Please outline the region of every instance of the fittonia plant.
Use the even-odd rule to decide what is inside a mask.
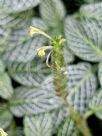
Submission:
[[[0,127],[7,132],[9,136],[54,136],[52,135],[61,136],[72,136],[91,135],[86,122],[88,118],[93,114],[99,119],[100,123],[102,119],[102,86],[102,4],[101,0],[37,0],[0,0]],[[72,5],[80,6],[79,10],[74,10],[75,14],[68,14],[73,12]],[[30,25],[35,27],[31,27],[30,33],[32,36],[31,38],[28,33]],[[93,125],[97,125],[92,123]]]

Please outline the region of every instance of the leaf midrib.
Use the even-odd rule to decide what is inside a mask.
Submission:
[[[73,96],[75,93],[79,91],[80,86],[84,84],[84,82],[88,79],[93,75],[90,70],[88,72],[87,70],[87,74],[85,71],[84,75],[85,76],[81,79],[79,83],[77,83],[77,84],[72,90],[70,93],[69,97]]]
[[[100,48],[96,48],[99,47],[94,44],[93,43],[92,41],[88,39],[84,36],[82,35],[78,29],[76,29],[76,32],[78,35],[85,43],[90,45],[96,52],[99,57],[102,57],[102,50]]]

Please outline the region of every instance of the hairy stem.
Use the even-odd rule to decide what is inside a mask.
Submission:
[[[54,75],[53,80],[53,82],[55,87],[56,93],[58,96],[62,97],[62,98],[64,101],[66,106],[67,106],[70,113],[70,115],[73,120],[76,124],[76,125],[79,130],[83,135],[84,136],[92,136],[88,127],[85,119],[83,118],[85,117],[83,117],[71,107],[69,105],[66,98],[68,91],[67,92],[68,86],[67,88],[68,82],[68,80],[65,74],[64,75],[65,65],[63,53],[63,46],[64,45],[60,44],[60,40],[62,39],[54,39],[54,42],[52,42],[53,44],[52,59],[52,67],[53,77]]]
[[[57,44],[53,46],[53,50],[52,54],[53,52],[52,57],[52,66],[53,70],[52,68],[54,76],[53,78],[55,79],[53,80],[55,87],[55,91],[56,89],[57,95],[58,95],[64,98],[66,96],[67,90],[66,91],[67,87],[66,89],[67,83],[67,79],[64,73],[65,66],[64,62],[63,51],[63,46],[59,44]]]

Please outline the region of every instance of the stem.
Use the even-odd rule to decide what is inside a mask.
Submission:
[[[85,119],[86,119],[92,115],[93,114],[97,113],[98,112],[102,112],[102,106],[100,106],[96,107],[98,106],[94,107],[90,110],[88,111],[83,115]]]
[[[63,53],[63,47],[60,43],[60,41],[61,39],[56,38],[58,39],[53,39],[53,40],[52,44],[53,42],[52,58],[52,70],[54,77],[53,76],[53,81],[57,95],[61,97],[62,97],[62,98],[64,101],[66,106],[68,107],[70,114],[71,117],[76,124],[76,125],[79,130],[83,135],[84,136],[92,136],[88,127],[86,121],[78,112],[74,111],[75,110],[71,107],[69,105],[67,101],[66,97],[68,94],[67,95],[68,90],[67,92],[68,86],[67,88],[68,80],[65,74],[64,73],[63,69],[65,69],[65,65]]]
[[[16,128],[16,124],[14,120],[13,120],[10,127],[10,131],[12,135],[12,136],[16,136],[15,130],[14,129]]]
[[[67,91],[67,79],[64,73],[63,69],[65,69],[64,59],[63,54],[63,46],[57,43],[57,44],[53,46],[52,57],[52,67],[54,78],[53,76],[54,79],[53,80],[56,92],[58,93],[56,94],[62,97],[65,98]]]
[[[92,111],[88,111],[83,115],[85,119],[87,119],[93,114],[95,113]]]
[[[92,136],[90,131],[87,125],[86,119],[77,112],[76,112],[72,109],[70,107],[70,115],[73,120],[75,123],[80,132],[84,135],[82,136]]]

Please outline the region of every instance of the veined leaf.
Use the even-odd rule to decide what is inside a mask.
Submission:
[[[6,104],[0,104],[0,128],[7,129],[5,128],[9,127],[10,124],[13,118],[13,117],[8,108]]]
[[[100,90],[95,94],[97,95],[94,95],[94,96],[90,103],[89,104],[89,108],[93,111],[94,115],[95,113],[97,117],[101,119],[102,119],[102,89]]]
[[[4,66],[3,62],[0,60],[0,72],[4,72],[5,67]]]
[[[10,79],[7,73],[0,72],[0,96],[5,99],[10,99],[11,95],[12,97],[13,91],[13,90]]]
[[[69,48],[67,44],[65,44],[64,47],[64,55],[65,63],[68,64],[74,61],[75,57],[74,55]]]
[[[43,19],[48,26],[54,27],[58,27],[58,25],[60,30],[61,28],[59,27],[62,27],[61,20],[62,22],[64,15],[65,17],[65,10],[62,2],[60,1],[62,0],[42,0],[40,4],[40,12]]]
[[[0,28],[0,56],[2,54],[7,47],[7,42],[6,41],[8,40],[8,36],[10,32],[8,32],[10,31],[5,29],[1,27]]]
[[[41,37],[35,37],[31,39],[27,39],[29,40],[23,42],[23,43],[19,45],[15,45],[17,46],[11,48],[11,49],[9,48],[7,49],[3,56],[3,60],[9,62],[16,62],[21,63],[19,62],[25,63],[30,61],[34,59],[33,58],[37,55],[37,49],[42,46],[45,45],[46,41],[45,38],[44,38],[40,36]]]
[[[14,14],[9,14],[0,12],[0,26],[1,26],[6,29],[7,32],[7,28],[8,29],[11,28],[9,29],[13,28],[14,30],[14,28],[18,29],[16,28],[21,28],[22,27],[27,25],[25,24],[27,24],[29,19],[31,18],[32,12],[33,11],[25,11],[27,12],[23,12],[19,14],[16,14],[12,15]]]
[[[4,46],[5,48],[4,52],[2,54],[3,59],[8,62],[9,60],[10,59],[6,57],[6,55],[10,55],[11,51],[15,48],[22,44],[25,40],[26,39],[27,39],[28,32],[27,28],[24,28],[20,29],[22,28],[17,29],[19,28],[15,29],[7,34],[7,30],[9,30],[5,28],[4,30],[3,28],[2,34],[3,36],[1,37],[5,37],[3,38],[7,37],[5,40],[3,45],[1,46]],[[5,43],[6,45],[6,47],[4,45]],[[3,35],[5,34],[8,36]]]
[[[101,87],[102,85],[102,63],[100,63],[99,66],[98,76],[100,81]]]
[[[29,32],[29,27],[32,26],[42,29],[44,31],[46,31],[47,27],[46,29],[46,26],[43,21],[39,18],[32,18],[32,19],[27,22],[29,23],[27,23],[22,27],[13,29],[13,31],[11,31],[8,41],[10,45],[9,44],[9,48],[8,46],[9,50],[14,47],[17,46],[21,45],[23,42],[27,41],[28,38],[28,41],[30,37]],[[35,35],[34,37],[36,37]]]
[[[12,30],[9,36],[8,42],[8,46],[7,51],[11,50],[13,48],[22,44],[23,44],[23,43],[26,39],[26,42],[29,36],[28,29],[28,23],[27,26],[22,27],[24,28],[20,27],[22,28],[13,29],[13,32]],[[29,23],[29,25],[30,25],[30,24]]]
[[[66,119],[62,125],[58,132],[58,136],[78,136],[78,132],[77,128],[76,128],[74,123],[70,118],[66,118]]]
[[[22,27],[24,28],[14,29],[10,34],[10,36],[8,40],[8,45],[9,45],[5,52],[3,54],[3,60],[7,62],[16,62],[21,63],[19,62],[25,63],[30,61],[35,57],[37,53],[37,49],[40,47],[45,45],[47,40],[45,40],[47,39],[41,36],[36,36],[36,35],[32,38],[30,38],[29,31],[28,33],[29,27],[30,25],[43,29],[45,32],[46,28],[46,27],[41,19],[35,18],[36,19],[31,19],[31,22],[28,23],[27,26]]]
[[[33,87],[37,86],[35,87],[39,86],[45,79],[47,75],[48,76],[50,72],[50,69],[46,66],[45,62],[42,61],[42,59],[36,58],[34,60],[30,62],[25,64],[21,63],[13,63],[8,65],[9,73],[12,77],[15,80],[21,84],[27,86],[32,87],[33,85]]]
[[[0,7],[2,10],[7,12],[8,13],[12,13],[24,11],[32,8],[38,5],[40,1],[41,0],[0,0]]]
[[[46,114],[41,114],[34,116],[26,116],[24,120],[24,126],[25,136],[46,136],[44,135],[48,136],[52,136],[52,118],[50,113],[44,113]]]
[[[31,25],[35,27],[39,28],[44,31],[46,31],[48,29],[47,26],[41,18],[35,17],[31,19],[33,20],[32,21]]]
[[[68,108],[64,107],[60,108],[56,110],[55,109],[52,113],[52,121],[53,126],[52,129],[53,127],[52,131],[53,129],[53,134],[56,134],[60,127],[60,126],[64,121],[67,116],[68,118]]]
[[[76,55],[84,60],[87,60],[93,62],[98,62],[102,60],[102,32],[101,30],[102,26],[102,22],[101,25],[99,21],[91,20],[90,21],[88,20],[80,22],[76,20],[71,18],[67,18],[65,22],[65,33],[66,37],[69,47],[74,53]]]
[[[87,5],[81,7],[80,12],[81,16],[83,16],[89,19],[93,19],[100,20],[102,21],[102,2],[98,2],[100,3],[94,3]],[[89,0],[89,1],[90,1],[91,0]]]
[[[54,92],[52,87],[49,86],[49,90],[39,87],[40,88],[33,88],[21,87],[15,90],[14,96],[13,97],[11,101],[10,99],[10,103],[11,107],[10,108],[13,114],[19,117],[21,116],[35,114],[36,116],[36,114],[48,112],[61,106],[62,106],[62,102],[60,98],[58,98]]]
[[[55,89],[53,83],[53,79],[52,75],[49,75],[49,77],[48,75],[42,83],[41,86],[42,90],[47,90],[51,92],[51,90],[54,94],[55,93]]]
[[[67,96],[68,102],[76,111],[77,111],[81,114],[85,113],[88,109],[88,104],[90,101],[90,100],[94,94],[97,86],[96,78],[92,71],[92,68],[90,64],[86,63],[80,63],[76,65],[70,65],[68,68],[68,72],[69,84],[68,82],[70,92],[69,93],[68,98]]]

